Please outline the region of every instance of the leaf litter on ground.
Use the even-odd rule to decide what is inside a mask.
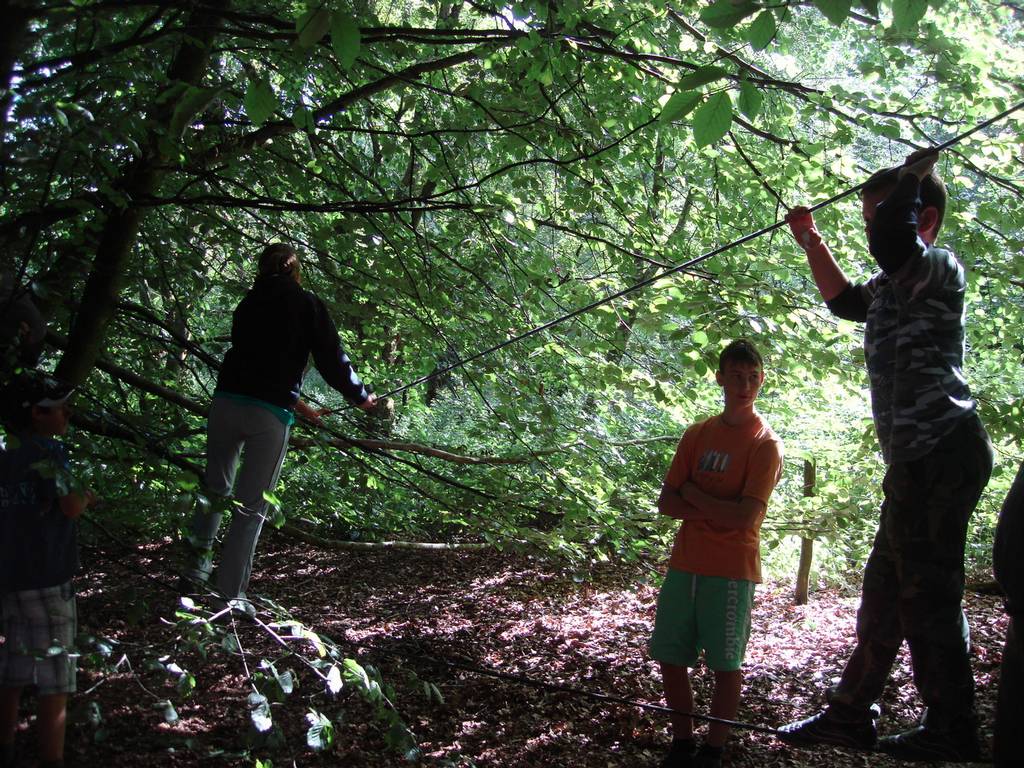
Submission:
[[[269,598],[366,669],[377,670],[384,691],[416,739],[420,764],[442,766],[530,766],[534,768],[656,766],[668,742],[666,714],[487,677],[449,665],[451,659],[496,671],[661,705],[659,669],[646,652],[657,592],[648,570],[622,564],[600,564],[581,582],[566,565],[521,554],[395,551],[336,553],[295,544],[276,531],[265,537],[249,592]],[[299,657],[317,659],[313,644],[291,637],[274,638],[257,624],[238,622],[198,646],[174,619],[179,597],[143,574],[162,575],[172,545],[165,542],[124,552],[90,548],[78,586],[81,631],[103,641],[107,655],[83,653],[68,735],[69,764],[157,767],[195,765],[295,765],[394,766],[411,764],[398,753],[373,705],[344,685],[335,697],[325,684],[332,664],[324,665],[321,679]],[[757,591],[739,721],[773,727],[817,711],[853,647],[857,595],[819,588],[806,606],[794,606],[790,583],[762,584]],[[1006,620],[997,596],[968,592],[964,605],[972,625],[972,656],[984,745],[989,743]],[[795,748],[760,732],[735,731],[726,751],[727,766],[896,766],[881,755],[826,748]],[[881,732],[895,732],[913,725],[920,709],[905,646],[882,699]],[[293,673],[294,691],[262,708],[273,722],[274,739],[254,738],[249,699],[263,659],[273,663],[276,674]],[[698,712],[706,713],[714,678],[702,667],[693,676]],[[19,752],[31,758],[35,739],[19,736]],[[306,738],[313,721],[320,725],[315,751]],[[188,695],[181,685],[182,670],[195,678]],[[172,702],[178,718],[165,718],[167,702]]]

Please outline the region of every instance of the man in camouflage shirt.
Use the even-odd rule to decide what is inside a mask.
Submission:
[[[967,623],[961,607],[964,584],[963,558],[968,520],[992,472],[993,452],[963,373],[965,270],[951,252],[933,245],[945,211],[946,189],[934,170],[938,154],[927,150],[911,154],[903,166],[874,173],[862,191],[862,208],[870,250],[880,270],[864,283],[851,284],[821,239],[808,208],[796,208],[786,216],[794,235],[805,250],[813,276],[827,307],[839,317],[866,324],[864,345],[874,421],[886,467],[879,527],[866,567],[857,622],[857,644],[837,686],[827,692],[828,708],[812,717],[782,727],[786,740],[871,748],[876,745],[876,707],[903,639],[909,643],[916,686],[926,708],[919,727],[877,740],[877,747],[901,759],[965,761],[977,757],[979,751]]]

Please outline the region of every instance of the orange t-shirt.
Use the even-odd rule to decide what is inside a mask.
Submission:
[[[759,416],[743,426],[730,426],[716,416],[688,427],[681,439],[664,482],[669,487],[678,489],[687,481],[693,482],[703,491],[717,498],[738,501],[744,497],[752,497],[766,504],[781,475],[783,449],[781,440]],[[689,520],[683,522],[676,536],[669,563],[671,568],[697,574],[761,582],[759,531],[763,514],[750,529],[723,526],[710,520]]]

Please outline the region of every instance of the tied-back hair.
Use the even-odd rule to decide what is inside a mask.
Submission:
[[[936,208],[937,214],[936,233],[941,227],[947,202],[947,191],[944,183],[934,167],[930,173],[921,180],[919,192],[923,208],[932,207]],[[860,192],[862,199],[865,195],[886,192],[897,185],[899,181],[899,173],[902,165],[878,170],[869,178]]]
[[[733,341],[722,350],[719,357],[719,371],[724,371],[726,364],[730,362],[745,365],[756,366],[762,370],[764,369],[762,356],[749,340],[740,338]]]
[[[258,265],[258,278],[273,276],[291,276],[296,282],[300,282],[300,265],[298,255],[292,247],[284,243],[272,243],[264,248],[259,258]]]

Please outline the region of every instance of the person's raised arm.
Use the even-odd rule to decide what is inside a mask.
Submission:
[[[937,210],[933,207],[923,209],[920,190],[922,181],[931,174],[938,159],[938,153],[931,150],[918,150],[907,157],[904,165],[899,170],[896,184],[884,199],[878,203],[868,229],[869,250],[881,269],[889,275],[895,274],[911,259],[922,256],[927,246],[921,236],[922,231],[937,228]],[[930,230],[926,237],[933,238],[935,232]]]
[[[814,280],[821,296],[832,313],[844,319],[859,322],[865,322],[867,314],[867,305],[856,286],[853,286],[825,243],[816,228],[812,213],[807,207],[799,206],[790,210],[785,218],[797,243],[803,248]]]
[[[827,302],[835,298],[849,286],[850,282],[846,275],[835,259],[816,228],[813,216],[809,209],[801,205],[789,211],[785,218],[795,239],[805,252],[814,280],[823,299]]]

